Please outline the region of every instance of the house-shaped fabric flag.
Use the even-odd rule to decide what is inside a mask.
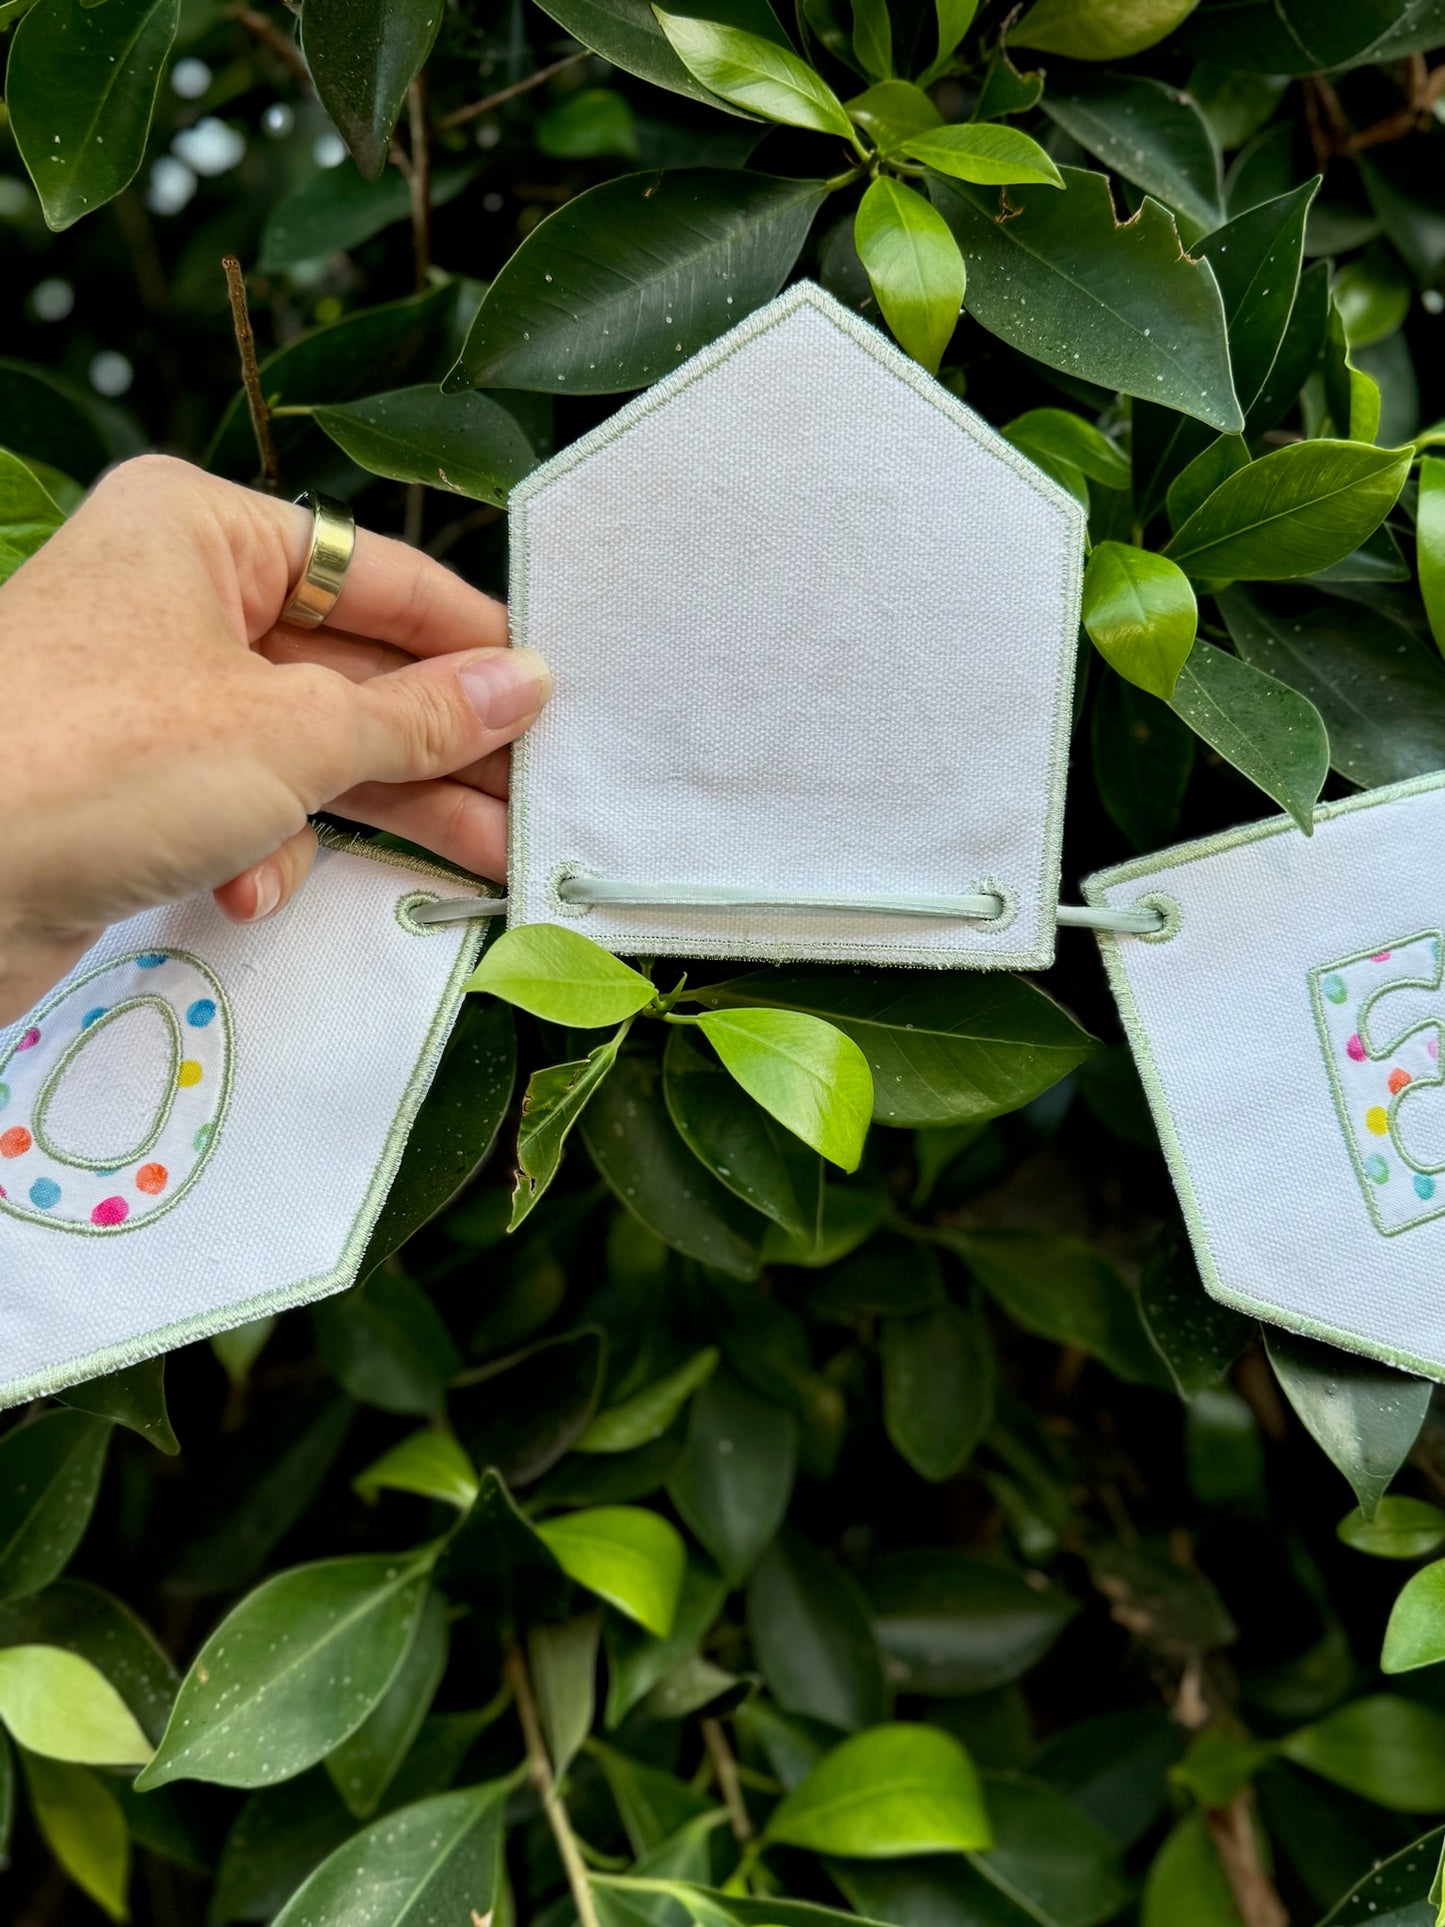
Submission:
[[[1082,507],[874,328],[810,283],[795,285],[532,475],[513,495],[512,633],[548,658],[555,697],[515,758],[509,919],[572,923],[595,941],[626,954],[851,960],[991,969],[1047,966],[1053,955],[1061,825],[1084,536]]]

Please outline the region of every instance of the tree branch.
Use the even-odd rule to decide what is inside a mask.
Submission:
[[[537,87],[590,57],[590,50],[584,48],[536,71],[526,78],[495,93],[443,116],[436,124],[437,132],[445,132],[468,123]]]
[[[1259,1858],[1252,1817],[1253,1793],[1245,1788],[1224,1808],[1206,1812],[1204,1819],[1244,1927],[1288,1927],[1289,1916]]]
[[[715,1718],[704,1718],[700,1722],[702,1736],[716,1773],[719,1788],[726,1806],[733,1834],[739,1845],[744,1845],[753,1837],[755,1830],[742,1795],[736,1763],[721,1723]]]
[[[267,492],[274,493],[279,489],[279,470],[276,451],[271,432],[270,414],[261,385],[244,279],[239,261],[235,256],[227,255],[222,260],[232,312],[233,329],[240,359],[242,379],[261,466],[260,483]]]
[[[410,138],[410,171],[408,177],[412,231],[415,283],[418,293],[428,288],[431,257],[431,163],[426,76],[423,70],[412,81],[407,94]]]
[[[223,7],[223,16],[238,23],[255,40],[273,54],[297,80],[309,88],[312,84],[309,68],[299,45],[264,13],[249,5],[237,4]]]
[[[600,1927],[587,1870],[555,1782],[540,1723],[527,1666],[519,1645],[511,1648],[502,1671],[514,1694],[525,1741],[529,1776],[539,1796],[562,1862],[581,1927]]]

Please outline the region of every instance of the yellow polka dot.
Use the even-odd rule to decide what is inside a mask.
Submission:
[[[177,1084],[183,1088],[192,1087],[200,1082],[203,1074],[201,1064],[193,1060],[184,1060],[180,1065],[177,1076]],[[1384,1117],[1382,1110],[1378,1115]],[[1371,1116],[1377,1114],[1372,1112]],[[1380,1128],[1384,1128],[1383,1123]]]
[[[1387,1134],[1389,1126],[1388,1112],[1383,1106],[1374,1106],[1366,1112],[1364,1121],[1368,1131],[1375,1135],[1380,1136]]]

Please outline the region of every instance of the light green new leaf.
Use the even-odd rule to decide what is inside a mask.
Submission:
[[[1187,576],[1168,558],[1118,541],[1096,543],[1088,562],[1083,591],[1081,621],[1100,654],[1121,677],[1165,701],[1171,701],[1180,674],[1193,648],[1197,626],[1197,602]]]
[[[790,49],[739,28],[704,19],[669,13],[657,6],[652,9],[676,54],[690,73],[712,93],[766,119],[840,136],[851,144],[856,140],[845,109],[826,82]]]
[[[364,1907],[365,1927],[426,1927],[426,1923],[458,1924],[490,1917],[498,1882],[503,1806],[514,1782],[508,1779],[445,1793],[389,1813],[343,1844],[319,1865],[276,1916],[272,1927],[357,1927],[359,1909]]]
[[[553,159],[574,160],[616,157],[636,162],[641,156],[636,121],[630,102],[616,88],[584,88],[544,114],[536,124],[535,136],[539,149]]]
[[[1095,424],[1068,410],[1042,406],[1028,411],[1007,423],[1000,432],[1031,459],[1047,458],[1066,463],[1108,489],[1127,489],[1132,479],[1129,459]]]
[[[686,1548],[675,1528],[659,1515],[639,1507],[608,1506],[582,1510],[539,1524],[536,1531],[568,1576],[662,1639],[671,1631],[686,1566]]]
[[[537,465],[537,457],[515,416],[493,398],[475,390],[444,396],[434,383],[377,394],[361,400],[315,408],[314,421],[367,473],[404,482],[417,482],[498,506],[505,506],[510,488]]]
[[[933,67],[940,70],[947,62],[972,24],[977,12],[979,0],[935,0],[938,28],[937,57]]]
[[[1445,1805],[1445,1714],[1429,1706],[1386,1693],[1351,1701],[1319,1721],[1287,1735],[1278,1745],[1285,1757],[1341,1787],[1390,1810],[1405,1813],[1438,1813]]]
[[[124,1922],[129,1918],[127,1900],[130,1866],[130,1840],[124,1813],[104,1780],[88,1768],[23,1752],[21,1758],[32,1810],[41,1836],[60,1867],[113,1921]]]
[[[153,1752],[145,1734],[113,1685],[90,1661],[57,1646],[29,1644],[0,1648],[0,1719],[18,1743],[32,1752],[73,1763],[116,1767],[145,1765]]]
[[[1177,1821],[1153,1859],[1145,1882],[1140,1915],[1140,1927],[1245,1927],[1202,1813],[1196,1811]]]
[[[543,10],[581,44],[624,72],[733,115],[739,111],[723,104],[691,75],[669,44],[647,0],[547,0]],[[767,0],[708,0],[708,17],[741,28],[786,47],[791,44]],[[844,45],[840,28],[838,50]]]
[[[1410,1577],[1396,1600],[1387,1626],[1381,1659],[1381,1670],[1392,1675],[1436,1663],[1445,1657],[1445,1560],[1438,1560]]]
[[[1337,1537],[1351,1548],[1374,1557],[1414,1561],[1427,1556],[1445,1543],[1445,1511],[1426,1501],[1388,1493],[1378,1501],[1371,1519],[1359,1507],[1347,1514],[1337,1525]]]
[[[886,80],[893,75],[892,29],[887,0],[852,0],[853,24],[852,47],[858,63],[869,77],[876,80]]]
[[[361,1724],[390,1685],[408,1652],[424,1607],[434,1550],[403,1557],[366,1556],[322,1561],[275,1575],[244,1597],[206,1641],[183,1682],[163,1741],[136,1785],[143,1790],[187,1777],[233,1787],[263,1786],[291,1778],[329,1753]]]
[[[16,28],[6,73],[5,90],[11,130],[40,197],[48,227],[59,232],[108,201],[129,184],[141,165],[164,69],[178,26],[181,0],[108,0],[98,7],[83,0],[38,0]]]
[[[696,1021],[728,1071],[756,1102],[807,1144],[848,1172],[857,1168],[873,1109],[873,1077],[861,1048],[842,1031],[822,1019],[796,1011],[771,1009],[709,1011]]]
[[[977,122],[943,127],[913,137],[901,145],[903,153],[943,174],[978,184],[1044,183],[1061,189],[1065,184],[1056,165],[1036,140],[1016,129],[1002,124]]]
[[[657,995],[651,981],[579,933],[557,924],[529,924],[504,932],[490,946],[464,988],[485,991],[549,1021],[585,1030],[617,1023],[645,1008]]]
[[[1344,559],[1379,525],[1396,501],[1411,466],[1411,449],[1383,450],[1362,443],[1321,439],[1295,443],[1275,450],[1226,478],[1174,535],[1164,552],[1195,578],[1285,580],[1314,573]]]
[[[829,1752],[775,1810],[766,1830],[768,1840],[841,1856],[874,1859],[933,1853],[985,1851],[994,1844],[978,1774],[967,1752],[951,1735],[922,1724],[885,1724],[854,1735]]]
[[[1266,1349],[1277,1379],[1300,1420],[1351,1485],[1367,1520],[1373,1518],[1379,1501],[1416,1440],[1430,1402],[1432,1384],[1376,1362],[1272,1327],[1265,1327]]]
[[[576,1451],[605,1454],[630,1451],[661,1437],[693,1394],[705,1383],[717,1366],[720,1354],[714,1346],[695,1353],[683,1365],[617,1405],[598,1414],[572,1446]]]
[[[1329,744],[1324,724],[1313,704],[1294,690],[1220,648],[1197,640],[1176,682],[1171,708],[1202,740],[1284,808],[1307,835],[1313,832],[1312,812],[1329,767]]]
[[[889,79],[875,84],[845,103],[850,119],[866,129],[882,151],[893,152],[910,136],[941,126],[942,117],[929,95],[913,83],[898,79]]]
[[[76,1410],[49,1411],[7,1432],[0,1441],[0,1599],[21,1597],[44,1588],[62,1571],[83,1535],[95,1503],[111,1427],[106,1421]]]
[[[1010,44],[1084,60],[1116,60],[1142,51],[1166,37],[1193,11],[1199,0],[1039,0],[1009,33]]]
[[[382,1489],[400,1490],[441,1500],[466,1512],[478,1494],[477,1474],[463,1448],[451,1433],[427,1426],[400,1441],[354,1479],[353,1488],[363,1500],[374,1501]]]
[[[524,1097],[517,1139],[517,1170],[508,1230],[515,1230],[527,1217],[557,1173],[567,1137],[599,1083],[613,1067],[628,1027],[625,1023],[613,1037],[590,1052],[586,1058],[541,1068],[531,1074]]]
[[[937,369],[958,322],[965,289],[965,264],[947,223],[923,197],[890,175],[879,175],[866,191],[855,215],[854,242],[886,322],[901,346],[933,374]]]
[[[306,59],[319,98],[365,176],[376,180],[385,165],[392,135],[409,87],[431,51],[443,15],[440,0],[388,0],[380,7],[372,0],[309,0],[300,31]]]
[[[1424,459],[1420,466],[1416,532],[1417,544],[1417,561],[1420,589],[1432,635],[1441,653],[1445,656],[1445,459]]]
[[[6,580],[22,562],[39,549],[65,520],[64,514],[30,466],[8,450],[0,447],[0,582]]]

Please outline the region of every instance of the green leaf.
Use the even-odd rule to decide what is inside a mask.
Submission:
[[[1106,669],[1096,685],[1091,721],[1090,744],[1094,780],[1104,809],[1137,850],[1159,848],[1175,831],[1194,764],[1196,737],[1165,705]]]
[[[612,1038],[594,1048],[584,1059],[541,1068],[531,1074],[524,1097],[517,1139],[517,1171],[508,1230],[516,1230],[548,1188],[559,1167],[567,1136],[598,1085],[613,1067],[629,1026],[625,1022]]]
[[[65,1578],[38,1592],[0,1606],[0,1647],[31,1645],[62,1649],[87,1661],[111,1683],[150,1740],[158,1740],[165,1727],[178,1683],[178,1674],[152,1634],[122,1601],[88,1582]]]
[[[87,6],[84,0],[38,0],[16,28],[6,74],[6,103],[14,139],[39,194],[48,227],[58,233],[114,197],[131,182],[141,165],[163,73],[179,22],[179,0],[108,0],[104,6]]]
[[[655,1513],[636,1507],[613,1506],[582,1510],[538,1525],[537,1532],[568,1576],[662,1639],[671,1631],[686,1566],[686,1549],[674,1527]]]
[[[1192,576],[1219,579],[1283,580],[1313,573],[1345,558],[1379,525],[1394,504],[1410,469],[1411,450],[1381,450],[1353,442],[1318,440],[1278,448],[1225,479],[1174,535],[1165,552]]]
[[[1140,1927],[1245,1927],[1202,1814],[1195,1811],[1176,1823],[1151,1863],[1145,1884],[1140,1917]]]
[[[951,178],[981,184],[1017,184],[1040,183],[1062,188],[1065,184],[1054,162],[1037,142],[1019,130],[995,123],[976,122],[941,127],[912,137],[901,144],[903,154]]]
[[[1083,590],[1082,618],[1085,629],[1104,658],[1119,675],[1162,700],[1170,701],[1194,643],[1197,625],[1197,603],[1185,573],[1165,557],[1125,543],[1107,540],[1096,544],[1090,553]]]
[[[585,1327],[544,1340],[465,1374],[454,1387],[450,1403],[454,1426],[473,1463],[500,1471],[508,1481],[519,1486],[539,1478],[570,1448],[594,1417],[605,1379],[607,1350],[605,1338],[597,1327]]]
[[[490,1916],[499,1876],[503,1806],[514,1781],[502,1780],[442,1794],[386,1815],[333,1852],[294,1894],[274,1920],[273,1927],[352,1927],[363,1895],[368,1927],[413,1927],[424,1922],[466,1922],[474,1912],[479,1919]]]
[[[712,1567],[699,1558],[689,1558],[670,1633],[662,1640],[648,1634],[634,1623],[615,1615],[605,1617],[604,1632],[609,1682],[605,1714],[607,1727],[612,1728],[683,1660],[696,1651],[723,1607],[727,1588]]]
[[[1373,1518],[1378,1502],[1408,1455],[1429,1407],[1431,1383],[1323,1344],[1267,1326],[1266,1346],[1276,1377],[1301,1422],[1349,1482],[1367,1519]]]
[[[648,0],[547,0],[544,11],[580,42],[612,64],[651,83],[730,113],[737,112],[694,78],[671,47]],[[708,0],[708,19],[737,27],[787,48],[791,45],[766,0]]]
[[[1311,703],[1291,688],[1222,649],[1198,640],[1179,676],[1172,703],[1173,711],[1210,747],[1289,812],[1306,835],[1313,832],[1312,812],[1329,768],[1329,745],[1324,723]]]
[[[503,507],[511,488],[537,465],[538,458],[513,414],[491,397],[472,390],[445,396],[432,385],[420,385],[314,410],[314,420],[359,466],[370,474],[405,482],[417,482]]]
[[[376,180],[386,163],[391,138],[410,84],[428,58],[441,21],[442,9],[437,0],[389,0],[380,10],[368,0],[311,0],[301,28],[303,50],[319,99],[349,148],[363,176]]]
[[[449,1652],[447,1608],[438,1593],[428,1593],[412,1643],[388,1688],[359,1727],[326,1756],[325,1769],[352,1813],[363,1819],[374,1813],[418,1735],[446,1670]]]
[[[488,993],[550,1021],[584,1030],[615,1024],[645,1008],[657,995],[651,981],[579,933],[557,924],[532,924],[505,931],[491,944],[464,988]]]
[[[11,1599],[41,1590],[62,1571],[84,1533],[94,1507],[111,1428],[107,1421],[76,1411],[49,1411],[7,1432],[0,1440],[0,1599]]]
[[[127,1895],[130,1869],[130,1840],[123,1811],[104,1780],[87,1768],[27,1753],[20,1755],[35,1822],[45,1843],[66,1875],[115,1922],[128,1921]]]
[[[159,1356],[71,1387],[58,1394],[66,1405],[94,1414],[135,1431],[167,1456],[175,1456],[181,1449],[170,1422],[165,1401],[165,1355]]]
[[[668,1115],[662,1095],[660,1066],[648,1056],[628,1051],[594,1097],[583,1116],[581,1130],[592,1160],[618,1199],[648,1227],[679,1250],[736,1278],[756,1277],[767,1220],[749,1208],[691,1153]]]
[[[709,1803],[678,1778],[594,1740],[587,1745],[588,1756],[601,1768],[635,1855],[653,1852],[678,1831],[709,1811]],[[634,1920],[626,1927],[638,1927]]]
[[[992,1423],[995,1380],[994,1352],[981,1311],[975,1300],[965,1312],[947,1301],[916,1316],[884,1318],[880,1332],[884,1425],[894,1446],[921,1477],[936,1482],[951,1478],[961,1469]]]
[[[707,986],[697,992],[698,1000],[717,1008],[761,1006],[806,1011],[835,1025],[858,1044],[873,1071],[875,1121],[889,1125],[928,1126],[994,1117],[1022,1107],[1081,1063],[1094,1044],[1066,1013],[1023,979],[1007,973],[941,975],[930,971],[890,971],[885,974],[784,967]]]
[[[879,175],[866,190],[855,217],[854,242],[883,315],[899,344],[931,373],[935,373],[959,320],[965,285],[964,261],[946,221],[924,198],[891,175]]]
[[[819,1156],[750,1098],[705,1045],[695,1026],[676,1026],[670,1032],[663,1061],[663,1089],[669,1115],[688,1148],[726,1188],[795,1237],[811,1242],[817,1235],[823,1191],[823,1165]]]
[[[892,27],[886,0],[852,0],[853,23],[852,48],[858,62],[868,76],[876,80],[885,80],[893,75]]]
[[[548,1753],[555,1776],[561,1779],[591,1729],[595,1708],[595,1675],[603,1614],[597,1609],[559,1624],[532,1627],[527,1640],[528,1664]]]
[[[953,1696],[986,1692],[1020,1677],[1048,1651],[1078,1609],[1069,1597],[1053,1587],[1036,1588],[1005,1565],[958,1552],[917,1550],[889,1555],[866,1566],[860,1576],[873,1608],[874,1634],[887,1657],[889,1676],[902,1692]]]
[[[968,310],[984,327],[1023,352],[1068,375],[1178,410],[1225,432],[1239,432],[1244,420],[1232,384],[1223,306],[1212,269],[1183,252],[1174,220],[1160,204],[1147,198],[1134,220],[1118,223],[1105,175],[1064,167],[1064,192],[1042,186],[1013,188],[1000,195],[930,175],[928,191],[953,230],[968,264]]]
[[[763,118],[838,136],[851,143],[855,137],[845,109],[825,81],[790,49],[768,39],[720,22],[671,13],[655,5],[653,10],[671,46],[689,72],[710,93]]]
[[[1432,635],[1441,654],[1445,656],[1445,461],[1425,458],[1420,466],[1416,522],[1417,560],[1420,589]]]
[[[1103,164],[1176,211],[1202,233],[1218,227],[1222,217],[1220,156],[1206,119],[1190,96],[1157,80],[1127,73],[1090,73],[1085,70],[1049,87],[1041,102],[1046,115]]]
[[[1029,1920],[1049,1923],[1051,1927],[1091,1927],[1114,1918],[1131,1892],[1116,1847],[1109,1837],[1066,1796],[1043,1782],[1017,1777],[988,1776],[985,1794],[996,1839],[991,1851],[970,1855],[972,1867]]]
[[[114,1685],[89,1661],[57,1646],[25,1644],[0,1649],[0,1719],[20,1745],[35,1753],[79,1764],[141,1767],[151,1758],[151,1745]]]
[[[210,1341],[211,1350],[233,1387],[242,1388],[248,1383],[252,1367],[276,1329],[276,1315],[268,1315],[213,1335]]]
[[[850,1857],[877,1859],[924,1853],[988,1850],[993,1838],[976,1769],[964,1748],[949,1734],[922,1724],[877,1726],[843,1741],[776,1807],[767,1827],[767,1838],[779,1843]]]
[[[1070,1237],[1024,1231],[988,1230],[946,1233],[947,1244],[959,1253],[993,1298],[1024,1327],[1060,1344],[1076,1346],[1100,1358],[1116,1375],[1135,1383],[1160,1384],[1162,1369],[1140,1321],[1136,1297],[1115,1267],[1089,1245]]]
[[[1192,458],[1169,485],[1166,498],[1167,511],[1172,530],[1180,528],[1229,477],[1248,465],[1250,458],[1243,437],[1229,435],[1217,437]]]
[[[534,1619],[560,1618],[569,1590],[568,1580],[550,1549],[520,1512],[500,1475],[489,1469],[483,1472],[475,1504],[445,1546],[438,1568],[439,1582],[448,1595],[481,1607],[506,1637]]]
[[[869,1621],[867,1604],[850,1575],[795,1531],[785,1528],[761,1557],[747,1591],[748,1630],[754,1656],[774,1699],[785,1711],[814,1718],[846,1732],[873,1726],[886,1717],[889,1700],[880,1653]]]
[[[669,1481],[668,1491],[685,1523],[715,1560],[729,1583],[737,1585],[745,1578],[782,1521],[792,1489],[797,1445],[797,1426],[791,1413],[760,1397],[728,1369],[716,1370],[691,1403],[687,1449]]]
[[[1410,1577],[1396,1599],[1388,1623],[1380,1662],[1382,1671],[1393,1674],[1414,1670],[1445,1658],[1445,1560],[1432,1563]],[[1392,1503],[1382,1499],[1381,1505]]]
[[[611,87],[584,88],[547,112],[536,124],[535,135],[539,149],[551,158],[569,160],[615,157],[636,161],[641,157],[635,117],[626,96]]]
[[[1372,1927],[1436,1927],[1438,1916],[1434,1903],[1437,1897],[1430,1880],[1431,1871],[1439,1866],[1444,1836],[1439,1828],[1374,1865],[1338,1900],[1320,1927],[1342,1927],[1368,1919]]]
[[[1202,1284],[1188,1245],[1178,1228],[1169,1225],[1158,1238],[1147,1257],[1141,1277],[1138,1300],[1141,1319],[1181,1398],[1188,1400],[1216,1384],[1257,1334],[1255,1322],[1211,1297]]]
[[[1380,1558],[1408,1560],[1423,1559],[1445,1542],[1445,1512],[1427,1501],[1387,1494],[1378,1501],[1371,1519],[1358,1507],[1344,1517],[1336,1528],[1339,1539],[1353,1549]]]
[[[1248,71],[1297,75],[1403,54],[1438,42],[1439,17],[1430,0],[1386,0],[1361,6],[1354,0],[1249,0],[1247,7],[1204,7],[1183,36],[1192,51]]]
[[[1039,0],[1008,34],[1012,44],[1084,60],[1113,60],[1141,52],[1166,37],[1192,12],[1199,0],[1092,0],[1081,6],[1077,0]]]
[[[1132,474],[1129,460],[1095,424],[1070,411],[1046,406],[1030,410],[1008,422],[1001,431],[1005,438],[1034,459],[1047,456],[1070,465],[1108,489],[1128,489]]]
[[[377,1270],[364,1285],[322,1301],[313,1310],[319,1354],[350,1396],[386,1411],[424,1416],[441,1410],[448,1381],[461,1369],[462,1359],[443,1320],[421,1288],[394,1269]]]
[[[262,1786],[292,1777],[330,1752],[361,1724],[386,1691],[407,1655],[423,1610],[434,1552],[402,1558],[371,1556],[325,1560],[272,1576],[242,1600],[203,1644],[180,1689],[165,1738],[137,1783],[142,1790],[187,1777],[235,1787]]]
[[[934,66],[941,67],[954,52],[972,24],[978,9],[978,0],[934,0],[938,25],[937,58]]]
[[[383,1489],[403,1491],[441,1500],[465,1512],[477,1496],[477,1476],[466,1453],[452,1434],[429,1426],[412,1434],[387,1450],[352,1482],[360,1497],[372,1502]]]
[[[720,1353],[713,1346],[695,1353],[685,1363],[622,1402],[598,1414],[575,1442],[573,1450],[595,1453],[628,1452],[663,1436],[695,1392],[709,1379],[717,1365]]]
[[[908,137],[942,126],[942,118],[930,96],[912,82],[891,78],[875,84],[845,103],[850,118],[869,133],[882,150],[893,151]]]
[[[410,218],[410,187],[398,168],[387,170],[376,180],[369,180],[346,162],[332,168],[319,168],[272,205],[263,229],[258,266],[263,273],[273,273],[355,249],[372,236]],[[474,167],[448,168],[433,174],[429,184],[433,209],[453,201],[475,178]]]
[[[606,1879],[606,1885],[624,1892],[652,1892],[678,1901],[698,1927],[854,1927],[859,1917],[851,1913],[777,1895],[752,1896],[700,1886],[679,1880],[642,1881],[623,1877]],[[879,1927],[878,1923],[864,1919],[861,1927]]]
[[[65,519],[62,511],[30,467],[10,451],[0,447],[0,582],[6,580],[23,561],[39,550]]]
[[[1382,1694],[1351,1701],[1319,1722],[1288,1734],[1278,1745],[1284,1756],[1336,1785],[1398,1813],[1431,1813],[1445,1808],[1445,1712],[1394,1695]]]
[[[755,1102],[810,1146],[848,1172],[857,1168],[873,1109],[873,1082],[868,1063],[858,1045],[840,1029],[809,1014],[777,1009],[740,1009],[706,1012],[696,1022],[730,1074]]]
[[[1036,106],[1043,92],[1044,76],[1042,70],[1021,73],[1014,66],[1001,39],[990,54],[982,79],[974,119],[991,120],[1025,112]]]

